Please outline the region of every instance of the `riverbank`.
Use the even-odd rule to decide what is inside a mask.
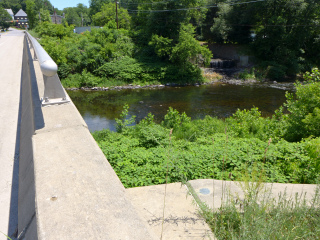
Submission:
[[[287,79],[284,81],[279,82],[266,79],[260,80],[254,78],[250,79],[242,79],[238,77],[240,73],[247,70],[244,68],[220,69],[202,68],[203,76],[206,80],[205,82],[189,83],[182,83],[148,84],[144,85],[134,84],[123,85],[104,87],[106,86],[88,87],[78,87],[65,88],[66,90],[71,91],[81,90],[88,91],[103,91],[116,90],[139,89],[159,89],[167,87],[182,87],[193,86],[198,87],[202,85],[224,84],[237,85],[246,85],[259,84],[269,86],[275,88],[286,90],[294,90],[294,79]]]
[[[191,86],[198,87],[202,85],[226,84],[235,85],[245,85],[260,84],[262,85],[280,89],[287,90],[293,90],[294,86],[293,82],[288,82],[264,81],[260,81],[253,79],[245,80],[226,77],[221,79],[203,83],[185,84],[171,83],[151,85],[136,85],[132,84],[120,86],[102,87],[91,87],[69,88],[65,88],[66,90],[71,91],[83,90],[86,91],[104,91],[115,90],[138,89],[159,89],[169,87],[184,87]]]

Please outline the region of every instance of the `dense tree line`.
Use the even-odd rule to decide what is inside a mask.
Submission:
[[[21,9],[25,11],[27,10],[27,1],[29,0],[0,0],[0,7],[4,8],[5,9],[12,9],[13,13],[15,14]],[[39,13],[39,10],[42,9],[48,10],[50,13],[51,14],[52,14],[54,10],[50,0],[32,0],[35,6],[38,11],[37,13]]]
[[[198,0],[122,0],[117,3],[112,0],[90,0],[89,7],[79,4],[75,7],[64,8],[59,14],[65,14],[64,25],[85,26],[99,26],[111,29],[115,26],[121,29],[127,30],[126,35],[134,45],[133,53],[125,57],[131,57],[143,65],[149,61],[175,67],[175,74],[168,74],[166,67],[166,76],[171,75],[170,81],[181,81],[181,78],[188,78],[186,82],[202,81],[201,74],[198,66],[205,66],[212,56],[208,49],[198,43],[200,41],[224,44],[234,44],[241,45],[245,53],[255,57],[257,69],[262,77],[278,80],[304,72],[320,65],[320,3],[316,0],[268,0],[260,1]],[[39,12],[43,20],[52,6],[48,0],[24,0],[29,18],[31,27],[37,26],[39,22]],[[90,68],[77,68],[79,73],[85,70],[89,73],[97,76],[97,71],[93,72]],[[109,57],[102,57],[105,62],[111,61]],[[98,60],[97,68],[105,64]],[[92,43],[97,44],[95,39]],[[159,75],[162,70],[158,70]]]
[[[269,70],[270,77],[280,79],[285,75],[294,75],[302,71],[310,70],[311,68],[320,64],[319,60],[320,44],[319,40],[320,32],[320,3],[316,0],[267,0],[248,4],[231,4],[225,1],[218,4],[218,8],[211,9],[211,18],[205,20],[210,27],[210,32],[208,28],[204,31],[204,38],[211,41],[223,43],[233,43],[246,44],[261,66]]]

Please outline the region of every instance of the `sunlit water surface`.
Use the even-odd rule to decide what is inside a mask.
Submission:
[[[155,120],[160,123],[170,106],[180,112],[184,112],[193,119],[203,118],[207,115],[220,118],[225,118],[231,116],[238,109],[249,109],[255,106],[259,108],[263,116],[271,116],[277,108],[285,102],[285,91],[293,92],[293,83],[258,84],[244,85],[235,85],[218,83],[213,85],[204,85],[197,87],[192,86],[188,87],[170,87],[150,89],[134,89],[103,91],[84,91],[80,90],[68,92],[74,103],[87,124],[91,132],[107,128],[113,131],[115,130],[115,118],[119,118],[123,105],[127,103],[130,107],[129,111],[129,115],[136,115],[136,123],[145,117],[150,112],[155,115]]]

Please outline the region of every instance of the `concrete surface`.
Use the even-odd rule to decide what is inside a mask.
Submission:
[[[202,179],[200,180],[193,180],[189,181],[189,182],[200,199],[203,202],[207,205],[212,208],[219,208],[221,205],[221,203],[231,197],[235,200],[238,198],[238,200],[242,200],[244,196],[243,188],[239,182],[217,180],[207,179]],[[306,197],[307,200],[311,200],[315,192],[317,185],[311,184],[293,184],[271,183],[265,183],[262,189],[261,194],[265,194],[265,196],[269,196],[277,201],[279,194],[284,194],[286,191],[286,199],[289,199],[295,196],[296,192],[300,196],[301,194]]]
[[[140,218],[137,212],[127,196],[124,187],[90,133],[83,119],[72,102],[65,104],[41,107],[41,116],[35,116],[35,126],[44,126],[36,128],[35,134],[32,138],[34,162],[36,198],[36,210],[37,230],[39,239],[137,239],[157,239],[155,235],[144,220]],[[36,71],[39,95],[42,96],[43,90],[42,77],[40,73]]]
[[[33,60],[30,54],[30,52],[25,38],[24,42],[23,57],[21,79],[21,103],[20,110],[21,114],[20,135],[19,171],[19,190],[18,213],[18,235],[20,239],[28,236],[28,239],[38,239],[36,230],[35,205],[35,189],[34,170],[33,149],[32,140],[36,127],[35,122],[36,108],[40,102],[37,94],[36,81]]]
[[[201,217],[197,214],[198,210],[197,206],[194,202],[192,196],[188,194],[188,191],[185,185],[181,185],[181,183],[172,183],[167,185],[165,203],[165,209],[164,206],[165,185],[161,185],[141,187],[126,189],[126,191],[129,195],[132,203],[135,206],[142,218],[146,220],[151,228],[156,234],[159,240],[162,234],[162,240],[176,240],[191,239],[195,240],[206,239],[214,239],[213,235],[208,226]],[[163,212],[164,208],[164,219],[163,230],[162,232]]]
[[[12,29],[5,33],[1,32],[0,45],[0,82],[2,90],[0,96],[0,166],[1,164],[0,173],[0,231],[11,237],[17,229],[18,219],[18,161],[19,141],[15,141],[19,138],[19,112],[20,90],[21,75],[23,40],[24,35],[22,31]],[[0,233],[0,239],[7,239],[4,235]]]

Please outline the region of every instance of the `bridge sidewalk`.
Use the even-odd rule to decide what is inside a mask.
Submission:
[[[19,144],[16,139],[19,139],[19,132],[17,131],[19,123],[19,112],[20,90],[23,42],[23,31],[15,30],[11,30],[5,33],[1,33],[0,44],[0,82],[2,90],[0,97],[0,175],[0,232],[0,239],[7,239],[3,234],[11,236],[16,230],[18,219],[17,220],[18,210],[18,154]]]

